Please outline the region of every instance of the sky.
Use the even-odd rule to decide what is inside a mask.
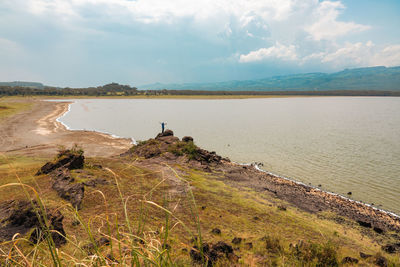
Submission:
[[[112,82],[134,86],[155,83],[209,82],[256,79],[279,75],[313,72],[334,72],[349,68],[377,66],[400,66],[400,0],[353,0],[331,1],[305,0],[0,0],[0,81],[37,81],[47,85],[77,87],[97,86]]]

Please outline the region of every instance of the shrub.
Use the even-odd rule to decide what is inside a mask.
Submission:
[[[292,252],[295,257],[300,261],[304,263],[312,263],[316,266],[338,266],[337,252],[337,248],[332,243],[328,241],[327,243],[323,244],[308,243],[301,241],[293,247],[291,247]]]

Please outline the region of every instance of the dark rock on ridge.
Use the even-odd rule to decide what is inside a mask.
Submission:
[[[382,250],[383,250],[388,253],[391,254],[398,252],[400,252],[400,243],[396,243],[392,244],[389,244],[382,246]]]
[[[370,222],[366,222],[361,220],[357,220],[358,224],[363,227],[369,228],[373,227],[372,226]]]
[[[84,185],[81,183],[74,183],[74,178],[71,177],[68,169],[64,168],[60,168],[50,173],[50,177],[52,178],[53,182],[52,187],[57,193],[60,197],[70,202],[74,208],[79,209],[81,208],[81,204],[84,196]]]
[[[233,242],[231,243],[237,245],[240,244],[242,242],[242,238],[238,237],[234,237],[231,242]]]
[[[174,134],[172,130],[168,129],[166,129],[163,133],[159,133],[156,137],[156,138],[168,136],[174,136]]]
[[[374,262],[377,266],[383,267],[387,267],[388,266],[388,262],[386,258],[382,256],[377,256]]]
[[[191,142],[189,141],[193,142],[194,141],[192,137],[188,136],[184,136],[182,139],[183,142]]]
[[[341,263],[344,264],[356,264],[360,261],[358,259],[351,257],[345,257],[343,258]]]
[[[371,257],[372,257],[372,255],[363,253],[364,252],[361,252],[359,253],[361,258],[365,259]]]
[[[222,234],[221,233],[221,230],[219,228],[216,228],[212,229],[211,233],[218,235]]]
[[[42,237],[49,233],[49,230],[53,230],[58,231],[50,233],[55,244],[58,247],[66,243],[65,234],[62,221],[64,217],[58,210],[52,209],[47,209],[46,212],[47,221],[49,225],[49,229],[44,226],[44,215],[38,204],[34,201],[16,200],[11,200],[0,203],[0,240],[11,240],[16,233],[23,235],[27,233],[32,229],[30,240],[35,243],[42,241]]]
[[[58,154],[56,159],[55,162],[48,162],[43,166],[41,168],[36,174],[36,175],[47,174],[61,167],[72,170],[73,169],[79,169],[83,168],[84,160],[83,152],[76,152],[72,150],[63,150]]]

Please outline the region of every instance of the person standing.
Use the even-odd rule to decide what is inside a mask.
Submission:
[[[162,133],[164,133],[165,127],[165,125],[168,123],[162,122],[161,121]]]

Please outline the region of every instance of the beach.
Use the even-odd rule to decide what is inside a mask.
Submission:
[[[95,157],[99,156],[106,157],[118,154],[127,150],[131,145],[132,140],[121,138],[115,138],[110,135],[91,131],[70,131],[61,123],[56,120],[68,110],[69,102],[54,102],[39,100],[24,100],[18,99],[18,101],[27,101],[33,104],[32,108],[5,119],[0,124],[0,152],[21,154],[26,155],[36,155],[47,156],[55,154],[60,146],[69,147],[76,145],[83,147],[87,156]]]

